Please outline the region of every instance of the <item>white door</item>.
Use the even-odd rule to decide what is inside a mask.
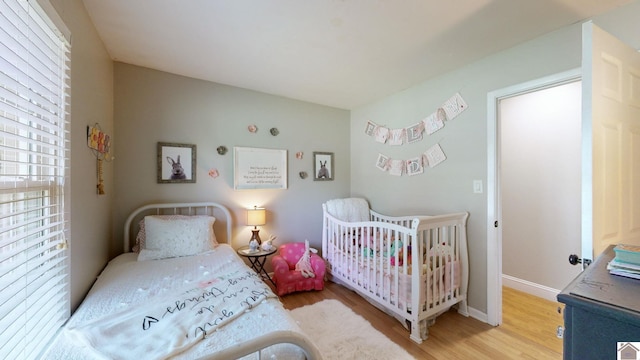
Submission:
[[[624,243],[640,244],[640,55],[637,51],[589,22],[583,25],[583,158],[582,255],[584,259],[593,259],[611,244]]]

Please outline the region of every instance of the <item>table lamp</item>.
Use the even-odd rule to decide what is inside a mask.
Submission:
[[[265,225],[266,221],[266,210],[263,208],[259,208],[255,207],[247,210],[247,226],[254,226],[254,229],[252,229],[252,236],[249,242],[256,240],[259,246],[261,244],[261,240],[259,236],[259,230],[257,226]]]

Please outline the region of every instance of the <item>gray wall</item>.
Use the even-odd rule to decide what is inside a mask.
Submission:
[[[231,209],[235,223],[233,245],[239,247],[247,244],[251,234],[249,227],[245,226],[245,209],[257,205],[267,208],[267,225],[261,228],[260,235],[264,239],[270,234],[278,235],[277,244],[308,239],[313,246],[321,248],[322,202],[332,198],[348,196],[350,183],[349,112],[342,110],[171,74],[122,63],[115,63],[115,139],[117,140],[115,170],[118,175],[115,180],[116,196],[114,206],[114,240],[111,244],[111,255],[122,253],[122,227],[129,212],[139,206],[153,202],[186,201],[218,201]],[[282,149],[288,150],[288,188],[284,190],[233,190],[233,150],[234,146]],[[191,144],[197,145],[197,181],[193,184],[158,184],[156,175],[157,165],[156,143],[163,142]],[[313,181],[312,151],[335,152],[335,181]],[[217,154],[216,147],[225,145],[230,151],[224,156]],[[208,177],[208,170],[216,167],[221,175],[217,178]],[[258,131],[251,134],[246,127],[251,124],[257,125]],[[279,130],[279,136],[272,136],[269,131],[273,126]],[[301,171],[309,172],[309,177],[302,179],[297,175]],[[304,153],[303,159],[296,159],[295,154],[298,150]]]
[[[374,209],[391,214],[410,213],[435,213],[466,210],[470,212],[468,231],[470,255],[470,273],[469,305],[481,312],[487,312],[487,224],[492,224],[494,219],[487,219],[487,206],[486,191],[482,194],[473,194],[473,179],[482,179],[486,188],[487,170],[487,94],[492,91],[579,67],[581,63],[581,24],[576,24],[538,38],[422,83],[365,106],[352,110],[351,121],[351,141],[352,157],[351,186],[352,194],[367,196]],[[456,92],[460,93],[470,107],[457,118],[446,124],[445,128],[418,143],[397,147],[378,144],[363,133],[368,119],[392,128],[409,126],[423,119]],[[422,175],[397,178],[382,172],[375,167],[375,160],[379,152],[398,158],[410,158],[422,152],[434,143],[440,143],[447,157],[446,161]],[[640,12],[640,4],[636,2],[594,19],[596,24],[638,48],[640,44],[640,31],[637,19]]]
[[[52,4],[71,32],[72,39],[71,56],[71,105],[70,109],[71,125],[71,238],[69,242],[71,275],[70,279],[71,285],[70,291],[72,311],[77,307],[109,258],[108,247],[112,237],[112,201],[114,194],[114,163],[105,163],[103,175],[106,195],[97,195],[96,158],[86,144],[87,126],[97,123],[108,134],[114,135],[113,112],[113,64],[88,15],[81,0],[51,0]]]

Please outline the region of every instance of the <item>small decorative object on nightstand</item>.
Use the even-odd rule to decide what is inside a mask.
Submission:
[[[267,240],[260,245],[261,249],[265,251],[269,251],[273,249],[274,249],[274,247],[272,243],[277,237],[273,235],[270,235],[268,240]]]
[[[249,251],[252,253],[254,253],[258,251],[258,247],[259,245],[256,239],[251,239],[249,243]]]
[[[245,246],[238,249],[237,251],[239,255],[248,258],[254,271],[264,279],[262,280],[268,280],[275,286],[274,282],[264,268],[265,263],[268,256],[273,254],[276,252],[276,248],[274,247],[269,250],[264,250],[258,247],[254,252],[249,246]]]

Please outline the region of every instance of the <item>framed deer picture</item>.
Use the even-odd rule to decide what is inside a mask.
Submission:
[[[157,183],[196,183],[196,145],[158,142],[157,147]]]
[[[326,152],[313,152],[314,170],[314,181],[329,181],[334,180],[334,153]]]

